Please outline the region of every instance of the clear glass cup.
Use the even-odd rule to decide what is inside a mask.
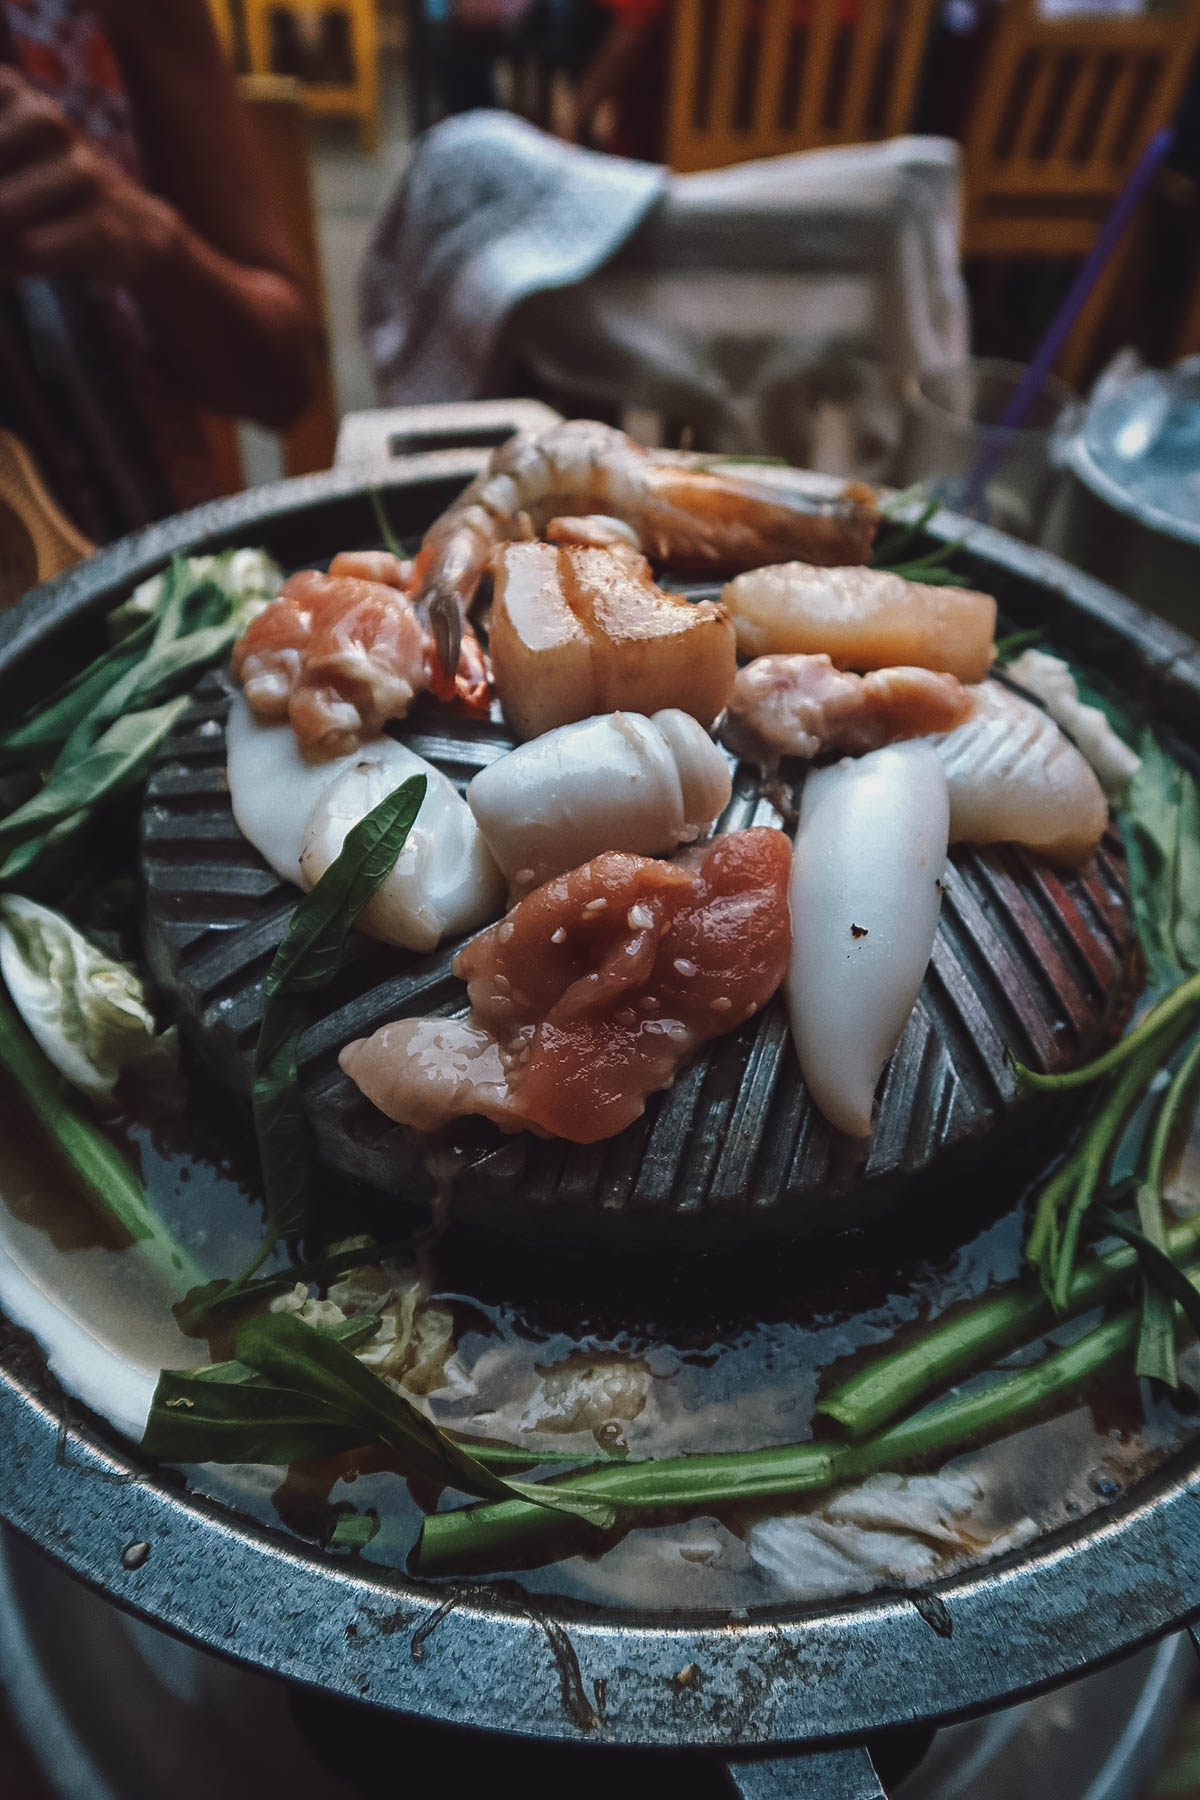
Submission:
[[[974,358],[961,365],[924,374],[909,384],[897,471],[898,486],[924,482],[934,497],[953,510],[966,512],[1026,540],[1036,542],[1059,478],[1061,448],[1078,425],[1081,403],[1071,387],[1050,375],[1032,401],[1020,428],[1005,427],[999,423],[1026,370],[1024,365],[993,358]],[[980,495],[969,494],[972,471],[985,466],[991,471]]]

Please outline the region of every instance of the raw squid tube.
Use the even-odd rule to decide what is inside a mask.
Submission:
[[[428,783],[426,796],[398,863],[362,916],[362,927],[377,937],[420,952],[431,949],[442,939],[493,919],[504,907],[504,884],[467,805],[444,773],[385,734],[357,750],[321,763],[306,760],[290,724],[258,721],[241,693],[231,699],[227,728],[227,774],[234,815],[241,832],[283,879],[310,888],[336,857],[350,828],[409,776],[424,773]]]
[[[880,1074],[905,1029],[933,949],[950,826],[946,777],[935,748],[913,739],[812,772],[805,783],[790,879],[792,950],[785,991],[801,1072],[817,1106],[836,1128],[854,1137],[870,1136],[874,1095]]]
[[[467,801],[498,865],[517,889],[524,891],[611,849],[649,855],[668,853],[708,828],[730,801],[731,774],[727,758],[694,718],[674,708],[648,716],[618,711],[562,726],[524,744],[477,774],[467,790]]]
[[[426,795],[397,862],[361,915],[358,924],[372,935],[414,951],[429,951],[445,937],[456,935],[495,917],[503,909],[504,883],[470,811],[448,778],[431,764],[389,739],[386,760],[359,753],[319,796],[306,824],[299,865],[305,887],[312,887],[339,854],[348,831],[408,777],[422,772],[428,781]]]

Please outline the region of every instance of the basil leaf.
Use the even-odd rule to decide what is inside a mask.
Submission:
[[[162,1372],[141,1446],[147,1455],[173,1462],[259,1463],[278,1465],[341,1453],[359,1447],[363,1434],[324,1406],[290,1390],[264,1385],[202,1380],[182,1372]]]
[[[302,997],[327,985],[340,967],[350,930],[396,862],[426,794],[426,776],[410,777],[351,829],[337,858],[309,893],[299,901],[264,982],[264,1003],[256,1052],[252,1102],[269,1230],[274,1238],[295,1236],[303,1230],[310,1214],[312,1159],[298,1069],[298,1043],[308,1018]]]

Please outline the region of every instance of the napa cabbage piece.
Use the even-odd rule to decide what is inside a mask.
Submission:
[[[131,968],[108,957],[55,910],[20,895],[0,895],[0,969],[12,1000],[39,1047],[65,1079],[100,1106],[113,1106],[117,1081],[125,1071],[134,1069],[154,1079],[170,1078],[178,1067],[178,1043],[175,1028],[159,1033],[140,980]]]
[[[231,602],[231,617],[241,630],[277,596],[283,584],[283,573],[278,564],[261,548],[247,547],[183,559],[189,586],[212,582]],[[108,623],[111,640],[118,642],[147,620],[156,618],[169,589],[170,569],[152,575],[136,587],[128,600],[109,614]]]

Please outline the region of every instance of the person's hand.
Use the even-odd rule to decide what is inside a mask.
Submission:
[[[83,136],[59,107],[12,67],[0,66],[0,280],[78,272],[120,285],[132,285],[169,252],[180,221],[171,205],[139,187],[119,166]]]

